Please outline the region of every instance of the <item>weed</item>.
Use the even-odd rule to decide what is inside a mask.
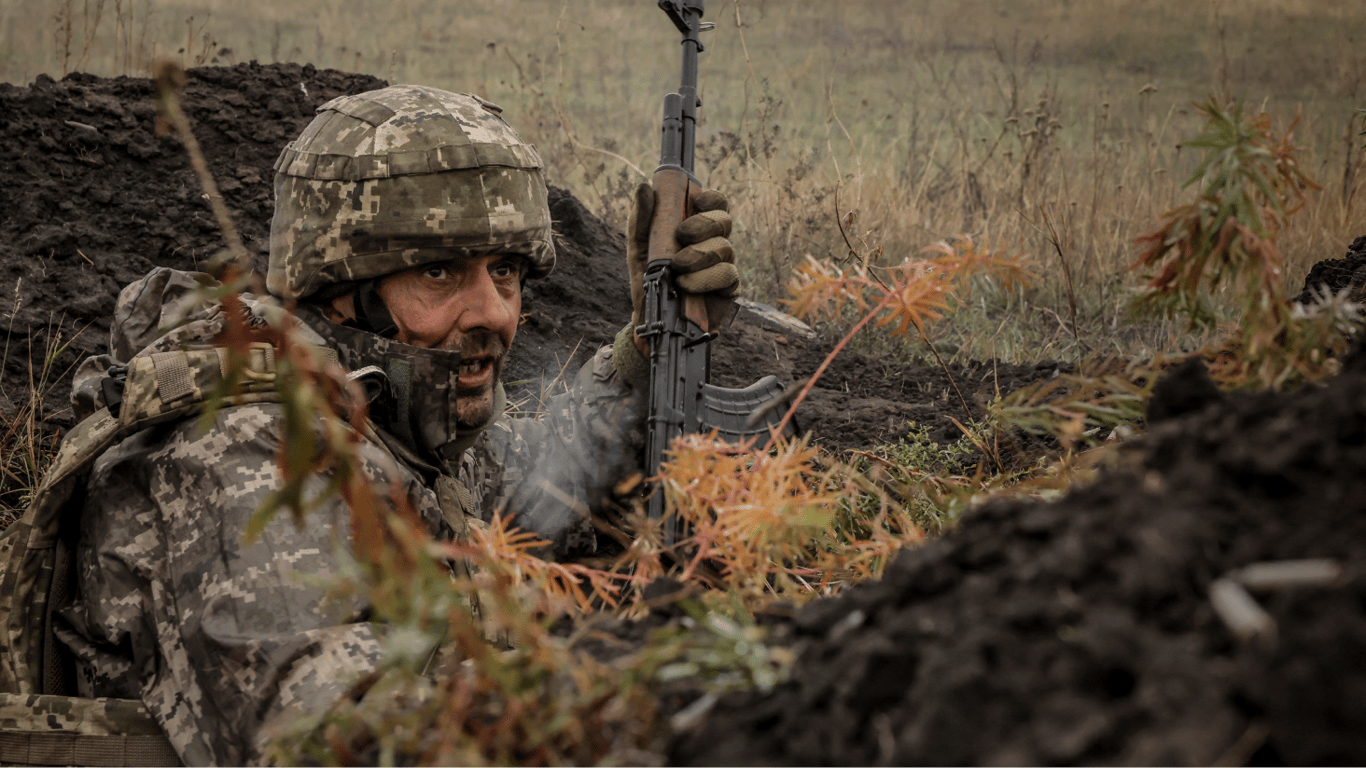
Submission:
[[[1009,425],[1035,435],[1047,435],[1057,438],[1066,452],[1095,445],[1105,440],[1114,429],[1140,422],[1159,370],[1150,359],[1131,364],[1114,358],[1094,357],[1083,362],[1076,373],[1062,374],[1046,382],[1011,393],[991,405],[991,415],[997,423]]]
[[[1237,320],[1222,338],[1195,351],[1209,360],[1213,378],[1224,387],[1279,388],[1322,378],[1337,372],[1337,359],[1361,324],[1359,309],[1344,296],[1325,296],[1312,307],[1293,306],[1286,299],[1284,260],[1276,241],[1316,184],[1302,171],[1292,139],[1296,121],[1280,136],[1273,133],[1268,115],[1244,116],[1241,104],[1226,110],[1212,99],[1199,107],[1208,119],[1204,131],[1185,145],[1205,152],[1185,186],[1195,188],[1195,200],[1168,212],[1156,230],[1137,239],[1140,251],[1131,268],[1151,271],[1146,287],[1133,298],[1134,310],[1183,319],[1190,330],[1217,325],[1221,303],[1227,303]],[[1012,394],[994,410],[997,418],[1025,429],[1057,435],[1070,450],[1098,431],[1138,422],[1152,387],[1167,362],[1161,356],[1118,367],[1103,360],[1083,371]]]
[[[1299,118],[1279,137],[1273,133],[1266,113],[1244,118],[1241,103],[1225,111],[1212,98],[1199,108],[1209,118],[1204,131],[1187,145],[1206,152],[1185,186],[1198,188],[1196,200],[1171,211],[1157,230],[1138,239],[1141,250],[1133,268],[1154,270],[1147,285],[1134,301],[1136,310],[1185,315],[1191,327],[1209,326],[1215,318],[1210,303],[1230,293],[1239,324],[1212,367],[1216,379],[1230,386],[1278,387],[1321,378],[1337,371],[1330,360],[1343,349],[1358,320],[1349,307],[1328,304],[1315,311],[1295,313],[1286,300],[1284,259],[1276,243],[1290,216],[1302,208],[1307,191],[1320,188],[1300,167],[1296,146],[1291,144]]]
[[[1008,288],[1024,281],[1026,273],[1019,261],[1007,257],[1003,251],[977,246],[969,236],[962,236],[953,244],[940,241],[925,250],[941,255],[926,259],[907,259],[898,266],[881,270],[868,264],[868,253],[860,261],[841,270],[810,258],[790,287],[793,297],[788,303],[797,315],[822,313],[837,316],[849,305],[862,316],[848,333],[832,350],[795,399],[778,431],[782,430],[816,381],[856,334],[870,322],[889,329],[889,336],[908,337],[912,328],[939,361],[952,385],[953,377],[926,335],[927,326],[950,311],[951,299],[960,302],[971,294],[974,278],[992,279]],[[974,417],[972,411],[954,384],[955,393],[967,419]],[[850,254],[857,259],[857,254],[850,245]]]
[[[59,369],[57,363],[79,332],[66,339],[62,331],[63,321],[50,322],[44,334],[45,346],[37,355],[32,347],[34,335],[27,340],[30,346],[27,388],[19,394],[18,403],[0,388],[0,530],[4,529],[22,514],[55,456],[60,433],[47,427],[45,401],[51,384],[61,377],[69,376],[72,371]],[[14,307],[10,320],[19,309],[19,286],[16,285]],[[4,350],[7,359],[11,340],[7,332]]]
[[[976,493],[984,489],[981,483],[965,476],[980,454],[972,438],[966,435],[950,445],[940,444],[930,437],[928,427],[911,425],[906,435],[891,443],[867,450],[853,451],[849,457],[849,471],[868,480],[860,488],[861,494],[844,499],[832,527],[833,533],[843,541],[854,542],[872,537],[876,518],[897,507],[906,509],[908,521],[914,528],[931,536],[941,535],[956,524],[963,507],[951,500],[952,495],[966,491]]]

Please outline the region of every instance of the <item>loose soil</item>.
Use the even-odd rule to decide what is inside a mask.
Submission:
[[[677,763],[1285,763],[1366,762],[1366,570],[1366,355],[1359,354],[1336,381],[1287,395],[1223,396],[1208,385],[1199,366],[1182,366],[1159,388],[1150,429],[1101,480],[1052,503],[995,502],[966,515],[958,531],[900,556],[881,580],[811,604],[777,630],[801,652],[793,678],[767,695],[731,695],[672,746]],[[21,87],[0,84],[0,156],[8,182],[0,188],[0,313],[7,339],[0,407],[8,411],[42,379],[44,425],[53,434],[70,426],[69,373],[80,358],[103,350],[117,290],[155,265],[195,270],[224,246],[177,139],[157,135],[150,82],[75,75]],[[273,159],[322,102],[380,85],[372,78],[293,64],[191,69],[184,97],[187,112],[250,251],[261,259],[267,251]],[[506,375],[528,394],[608,341],[629,315],[622,239],[564,190],[551,189],[559,263],[552,277],[528,285],[523,322]],[[832,449],[889,441],[920,423],[938,440],[954,440],[964,415],[939,368],[900,366],[846,352],[822,378],[801,413],[803,427]],[[1255,596],[1275,620],[1275,638],[1240,643],[1209,606],[1210,583],[1252,562],[1329,557],[1346,567],[1340,583]],[[740,387],[767,372],[791,382],[812,374],[833,344],[745,311],[713,347],[713,375],[718,384]],[[1056,373],[1056,363],[1031,366],[978,363],[951,366],[950,373],[970,405]],[[1309,277],[1344,288],[1359,264]]]
[[[1338,293],[1346,290],[1352,300],[1362,304],[1366,297],[1366,235],[1355,239],[1350,245],[1346,254],[1342,258],[1322,260],[1313,266],[1306,278],[1304,288],[1294,301],[1304,304],[1312,303],[1323,296],[1325,292]]]
[[[790,681],[768,694],[726,697],[697,729],[677,738],[671,757],[678,764],[1362,764],[1366,759],[1366,397],[1366,356],[1359,351],[1347,371],[1325,387],[1307,387],[1291,395],[1220,396],[1199,364],[1183,366],[1162,382],[1153,409],[1185,415],[1153,425],[1100,480],[1051,504],[1013,501],[989,504],[967,515],[956,532],[899,556],[880,580],[804,607],[785,630],[801,654]],[[1213,580],[1253,563],[1327,557],[1345,568],[1338,583],[1254,595],[1274,620],[1275,636],[1240,643],[1210,606]]]

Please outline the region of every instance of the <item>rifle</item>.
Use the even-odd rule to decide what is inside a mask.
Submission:
[[[784,393],[784,388],[772,374],[743,389],[726,389],[709,384],[709,343],[719,335],[710,328],[703,296],[680,293],[674,283],[670,262],[679,249],[674,234],[679,223],[692,213],[690,199],[702,189],[693,173],[697,107],[698,55],[703,49],[698,33],[715,25],[702,25],[704,0],[658,0],[659,4],[682,34],[682,77],[678,92],[665,95],[660,164],[652,179],[656,202],[650,231],[648,259],[644,276],[644,316],[635,333],[649,342],[649,413],[647,423],[646,463],[651,475],[657,475],[672,441],[685,434],[716,431],[719,437],[734,444],[769,434],[769,427],[780,422],[781,410],[763,409],[757,424],[750,424],[751,415]],[[666,546],[672,546],[687,535],[681,522],[671,515],[665,520],[665,493],[657,487],[648,499],[647,514],[651,520],[662,520]]]

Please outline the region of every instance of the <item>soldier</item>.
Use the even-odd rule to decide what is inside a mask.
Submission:
[[[618,481],[641,470],[644,362],[629,323],[612,346],[600,350],[540,420],[506,418],[499,374],[517,331],[524,282],[547,275],[555,263],[541,158],[499,117],[498,108],[477,98],[419,86],[396,86],[331,101],[279,158],[267,287],[276,299],[298,301],[296,312],[312,343],[333,351],[344,369],[372,392],[373,437],[359,447],[364,469],[383,495],[396,482],[435,536],[450,538],[472,518],[487,520],[497,510],[549,541],[552,556],[569,559],[595,550],[590,516]],[[242,541],[246,522],[276,486],[282,410],[273,402],[226,407],[204,433],[193,418],[140,430],[102,454],[88,478],[75,555],[76,597],[59,615],[55,632],[75,656],[80,696],[141,699],[186,764],[241,764],[260,759],[273,721],[291,712],[324,709],[356,675],[376,667],[380,646],[364,605],[352,605],[353,621],[338,623],[316,585],[336,570],[331,552],[348,533],[343,508],[309,514],[303,527],[274,523],[251,545]],[[161,269],[122,293],[109,357],[89,361],[78,375],[75,396],[87,412],[108,404],[124,363],[137,355],[168,362],[170,351],[208,342],[226,326],[221,306],[202,307],[173,330],[157,337],[161,322],[183,309],[189,277]],[[679,227],[681,288],[729,298],[736,286],[724,197],[704,192],[695,215]],[[637,313],[653,196],[644,185],[637,192],[629,227],[628,258]],[[263,297],[245,302],[258,321],[279,309]],[[159,386],[171,387],[177,372],[157,368]],[[322,476],[310,480],[316,495],[327,482]]]

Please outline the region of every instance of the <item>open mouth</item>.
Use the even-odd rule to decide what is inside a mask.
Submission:
[[[490,357],[485,357],[462,361],[459,370],[459,374],[461,378],[479,376],[492,367],[494,359]]]

